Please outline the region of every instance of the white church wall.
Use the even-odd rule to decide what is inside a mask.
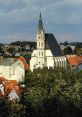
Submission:
[[[53,57],[51,50],[46,50],[46,55],[45,56]]]
[[[51,57],[47,57],[47,67],[49,68],[50,67],[54,68],[54,59]]]
[[[37,50],[34,50],[31,56],[32,57],[36,57],[37,55]]]
[[[32,71],[34,71],[32,70],[36,68],[37,60],[37,50],[34,50],[31,56],[30,65],[30,70]]]
[[[67,61],[66,63],[66,58],[63,56],[59,57],[54,57],[55,62],[55,66],[58,67],[66,67]]]
[[[36,69],[37,59],[37,57],[31,57],[30,64],[30,70],[33,71],[33,69]]]

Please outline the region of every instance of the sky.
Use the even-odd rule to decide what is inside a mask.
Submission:
[[[82,0],[0,0],[0,43],[10,43],[16,41],[36,41],[36,36],[38,21],[39,16],[40,12],[41,11],[43,22],[44,27],[44,31],[47,33],[53,33],[56,38],[59,41],[57,42],[62,42],[66,41],[71,42],[78,42],[76,41],[82,42]]]

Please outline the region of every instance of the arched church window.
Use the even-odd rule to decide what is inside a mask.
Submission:
[[[39,39],[42,37],[38,36]]]
[[[43,47],[43,42],[41,42],[41,47]]]
[[[43,57],[43,53],[42,51],[42,55]]]
[[[40,41],[39,43],[39,48],[40,46]]]
[[[40,57],[40,53],[39,51],[39,55]]]

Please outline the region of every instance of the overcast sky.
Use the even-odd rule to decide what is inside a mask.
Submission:
[[[54,33],[55,36],[59,43],[60,42],[69,41],[75,42],[73,41],[78,41],[82,42],[82,0],[0,0],[0,42],[4,43],[8,43],[19,40],[21,41],[25,40],[30,41],[35,41],[37,28],[38,21],[38,17],[41,10],[43,20],[44,28],[45,32]]]

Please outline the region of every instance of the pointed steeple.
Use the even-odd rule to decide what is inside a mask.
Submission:
[[[43,24],[42,19],[41,12],[40,12],[38,25],[38,33],[41,33],[43,30]]]

